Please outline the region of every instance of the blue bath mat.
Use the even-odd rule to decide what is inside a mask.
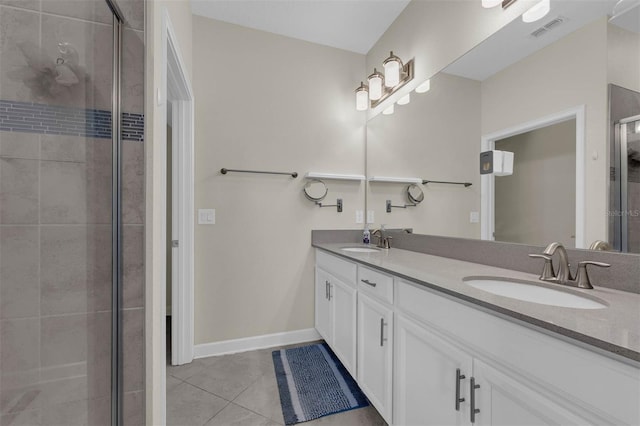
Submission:
[[[368,401],[354,380],[326,344],[324,343],[271,352],[273,359],[285,424],[290,425],[315,419],[332,414],[368,406]]]

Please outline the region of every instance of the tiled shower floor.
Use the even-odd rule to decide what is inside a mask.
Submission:
[[[284,424],[271,354],[273,350],[281,348],[267,349],[195,360],[191,364],[167,367],[167,425],[174,426],[233,425],[260,426]],[[302,424],[305,425],[332,425],[341,426],[362,425],[370,426],[386,424],[374,408],[368,407],[328,416]]]

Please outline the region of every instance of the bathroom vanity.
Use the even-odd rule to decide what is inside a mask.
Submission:
[[[403,425],[522,424],[640,424],[640,295],[596,286],[595,290],[559,289],[594,303],[586,308],[555,306],[499,296],[472,286],[464,279],[488,277],[536,283],[536,275],[400,249],[361,251],[343,250],[358,245],[314,242],[316,249],[316,328],[358,383],[370,401],[389,424]]]

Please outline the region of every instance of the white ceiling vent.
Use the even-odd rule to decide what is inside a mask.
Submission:
[[[531,36],[535,37],[539,37],[548,32],[554,29],[560,25],[568,19],[563,17],[559,16],[558,16],[541,27],[535,30],[531,33]]]

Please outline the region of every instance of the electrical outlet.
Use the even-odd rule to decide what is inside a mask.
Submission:
[[[204,225],[215,224],[215,209],[199,209],[198,212],[198,224]]]
[[[475,211],[471,211],[473,212],[470,212],[470,223],[479,223],[480,221],[480,216],[479,212]]]
[[[363,224],[364,222],[364,211],[362,210],[356,210],[355,215],[355,223],[358,224]]]
[[[367,224],[371,224],[375,223],[374,211],[372,210],[368,210],[367,213]]]

